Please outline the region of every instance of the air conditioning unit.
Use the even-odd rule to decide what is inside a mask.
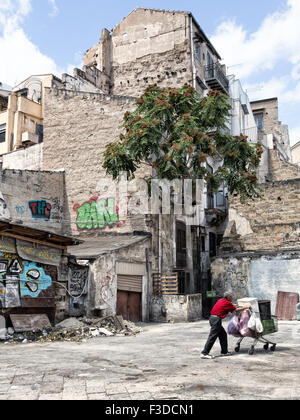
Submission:
[[[25,145],[31,145],[38,144],[38,142],[39,138],[37,134],[32,133],[28,132],[24,132],[23,134],[22,132],[22,144]]]

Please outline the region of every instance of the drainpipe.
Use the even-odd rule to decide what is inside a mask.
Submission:
[[[161,217],[162,217],[161,213],[159,213],[158,218],[158,250],[159,258],[158,265],[158,269],[160,276],[162,273],[162,250],[161,227]]]
[[[193,294],[195,290],[194,279],[193,255],[193,249],[192,238],[191,227],[188,222],[188,216],[186,219],[186,249],[187,269],[190,275],[189,289],[188,293]],[[196,72],[195,61],[194,51],[193,28],[193,18],[190,14],[190,35],[191,57],[192,79],[192,85],[196,90]]]
[[[191,59],[192,77],[192,85],[196,90],[196,71],[195,64],[194,49],[193,30],[193,18],[190,14],[190,25],[189,23],[190,29],[190,35],[191,53]]]

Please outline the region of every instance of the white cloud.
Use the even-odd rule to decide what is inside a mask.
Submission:
[[[243,86],[247,91],[250,100],[255,100],[273,97],[278,97],[279,103],[279,113],[283,112],[285,116],[283,123],[289,124],[291,139],[291,145],[300,139],[300,127],[293,125],[297,118],[297,110],[296,106],[300,106],[300,18],[300,0],[286,0],[280,10],[266,16],[256,31],[251,33],[234,20],[228,20],[221,23],[211,38],[212,43],[221,54],[228,69],[228,74],[235,74],[237,78],[242,79]],[[286,120],[288,117],[292,123]]]
[[[57,5],[56,0],[48,0],[48,1],[50,4],[52,8],[52,10],[49,15],[51,16],[49,17],[54,17],[58,14],[59,10]]]
[[[63,72],[58,67],[53,59],[42,53],[38,47],[32,43],[22,28],[22,24],[31,12],[31,0],[1,0],[0,7],[0,48],[1,54],[0,81],[9,85],[13,86],[33,74],[53,73],[59,75]]]
[[[246,82],[242,85],[247,92],[249,97],[253,100],[258,100],[264,98],[276,97],[280,97],[280,101],[284,100],[283,99],[283,95],[287,93],[290,81],[289,76],[285,76],[277,78],[273,77],[266,82],[261,81],[256,83],[248,83]]]
[[[290,140],[290,142],[291,146],[292,146],[298,142],[299,140],[300,142],[300,126],[297,126],[289,130]]]
[[[234,20],[225,21],[217,28],[216,33],[212,36],[211,41],[218,51],[220,51],[230,71],[230,66],[237,66],[232,68],[241,78],[246,78],[265,70],[273,70],[278,63],[286,62],[290,64],[295,74],[299,73],[300,55],[299,43],[300,35],[300,0],[287,0],[286,7],[282,11],[271,14],[265,18],[256,32],[249,33],[244,29],[242,25],[238,25]]]

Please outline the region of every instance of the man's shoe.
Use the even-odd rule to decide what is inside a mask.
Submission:
[[[220,357],[225,357],[223,356],[227,357],[225,356],[231,356],[234,354],[229,352],[228,352],[226,353],[222,353],[221,352]]]
[[[214,356],[207,354],[202,354],[201,357],[203,359],[214,359]]]

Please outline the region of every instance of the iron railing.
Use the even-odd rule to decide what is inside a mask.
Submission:
[[[255,127],[251,127],[246,129],[243,129],[243,135],[248,137],[248,141],[251,142],[257,142],[258,140],[258,128],[256,125]]]
[[[207,83],[210,80],[216,80],[223,88],[227,93],[229,90],[229,81],[223,71],[219,63],[215,63],[205,67],[205,78]]]

